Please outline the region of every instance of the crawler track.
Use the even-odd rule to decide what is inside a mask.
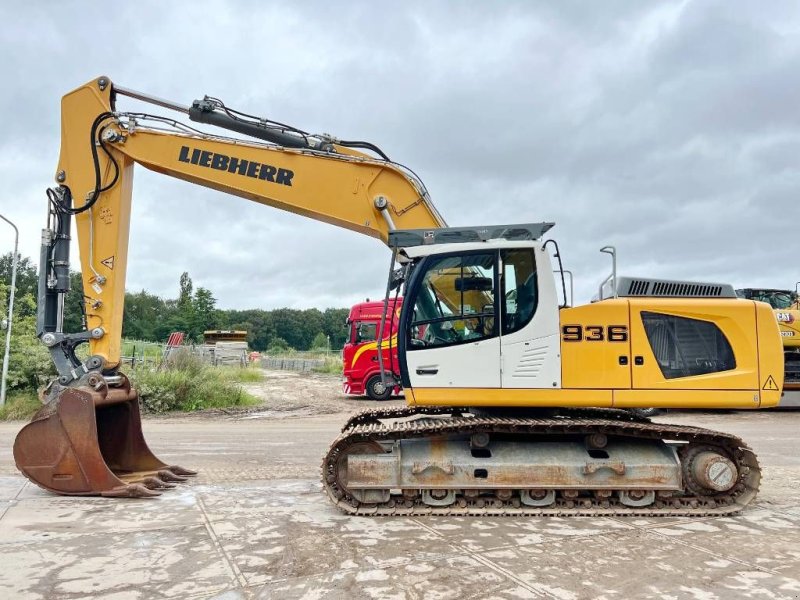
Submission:
[[[751,503],[757,493],[760,480],[760,470],[755,454],[739,437],[700,428],[654,423],[615,409],[579,409],[543,417],[474,416],[466,409],[424,407],[365,411],[354,416],[348,421],[339,437],[332,444],[322,462],[322,483],[328,497],[342,511],[353,515],[380,516],[452,515],[466,516],[703,516],[735,514]],[[696,495],[687,487],[676,495],[669,497],[658,497],[653,505],[636,508],[623,505],[614,497],[602,499],[594,497],[588,490],[572,500],[559,493],[554,504],[542,508],[521,505],[517,496],[504,500],[484,495],[474,499],[459,494],[455,504],[445,507],[435,507],[423,504],[418,496],[414,501],[396,495],[383,504],[360,504],[338,482],[337,465],[341,456],[354,444],[390,442],[397,440],[452,435],[469,435],[477,432],[487,432],[491,434],[510,434],[532,438],[565,435],[588,435],[597,433],[630,439],[684,442],[684,451],[699,445],[709,445],[722,449],[736,465],[739,475],[737,482],[729,491],[712,495]],[[431,416],[427,419],[383,421],[419,416]]]

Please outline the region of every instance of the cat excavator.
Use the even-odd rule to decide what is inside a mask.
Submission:
[[[396,335],[400,380],[382,364],[384,382],[404,387],[408,407],[365,411],[350,418],[323,458],[322,481],[325,494],[343,512],[356,515],[462,514],[467,515],[731,515],[751,503],[757,492],[761,472],[754,452],[738,437],[701,428],[654,423],[619,409],[641,407],[690,408],[760,408],[779,403],[784,361],[777,324],[768,304],[737,299],[730,286],[623,280],[613,276],[610,296],[589,305],[568,307],[558,244],[545,237],[553,222],[448,228],[420,179],[373,144],[318,135],[239,111],[210,96],[186,106],[116,85],[102,76],[63,96],[61,151],[53,188],[48,190],[49,220],[42,237],[37,336],[49,349],[59,374],[44,398],[44,406],[18,434],[13,448],[17,466],[33,483],[58,494],[140,497],[156,495],[194,472],[159,460],[148,448],[142,433],[138,397],[121,368],[120,347],[134,165],[377,238],[392,250],[382,319],[393,295],[404,294]],[[77,230],[85,300],[85,331],[63,331],[64,297],[69,287],[69,243],[73,223]],[[164,114],[119,110],[117,102],[130,97],[224,131],[213,135]],[[76,355],[77,345],[89,343],[88,359]]]
[[[791,396],[791,404],[782,400],[781,406],[800,406],[800,294],[798,290],[800,283],[798,281],[794,291],[782,289],[749,288],[737,289],[736,294],[742,298],[764,302],[772,307],[780,328],[780,332],[784,348],[784,360],[785,368],[783,389],[785,398]]]

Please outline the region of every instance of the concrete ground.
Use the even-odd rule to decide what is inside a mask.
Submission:
[[[151,501],[56,497],[26,482],[15,470],[10,448],[21,423],[0,423],[0,598],[379,598],[447,599],[484,598],[622,599],[627,598],[800,598],[800,412],[673,413],[665,420],[716,428],[741,435],[756,449],[765,471],[757,504],[737,517],[690,519],[559,518],[539,519],[483,518],[355,518],[342,515],[323,498],[318,480],[320,458],[347,414],[303,415],[268,412],[264,415],[145,419],[144,432],[155,452],[168,462],[201,469],[200,477]],[[338,395],[338,382],[329,380],[330,394]],[[364,405],[350,400],[354,411]]]

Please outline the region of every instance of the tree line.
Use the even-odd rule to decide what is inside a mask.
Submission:
[[[345,343],[347,332],[345,322],[349,308],[308,309],[302,310],[286,308],[272,309],[224,310],[216,307],[216,301],[211,290],[200,286],[195,288],[189,274],[185,272],[179,278],[177,299],[163,298],[143,290],[135,293],[127,292],[123,318],[123,337],[164,343],[171,332],[178,331],[184,332],[190,342],[201,342],[203,331],[217,329],[247,330],[249,348],[261,351],[306,350],[327,348],[329,339],[331,348],[338,349]],[[38,280],[37,269],[29,258],[19,258],[17,272],[15,318],[35,317]],[[81,273],[71,272],[71,289],[66,299],[64,329],[69,332],[82,330],[83,298]],[[11,278],[12,253],[0,256],[0,304],[5,304]]]

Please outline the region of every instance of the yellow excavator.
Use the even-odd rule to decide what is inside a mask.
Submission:
[[[62,101],[62,143],[55,188],[48,190],[51,217],[42,237],[38,336],[50,350],[59,374],[38,414],[20,432],[13,447],[17,466],[31,481],[58,494],[148,497],[193,473],[162,462],[149,451],[142,434],[137,395],[120,369],[120,344],[134,165],[378,238],[392,250],[384,307],[402,291],[404,299],[397,330],[400,382],[382,368],[385,383],[404,387],[408,407],[365,411],[350,418],[330,447],[322,463],[322,484],[329,499],[347,514],[582,515],[703,515],[736,513],[755,498],[761,473],[754,453],[736,436],[698,428],[653,423],[618,409],[637,407],[692,408],[757,408],[777,405],[783,380],[783,356],[777,323],[768,304],[737,299],[731,287],[612,278],[609,297],[585,306],[567,307],[565,278],[556,241],[543,239],[553,222],[448,228],[418,177],[370,143],[316,135],[227,107],[220,99],[206,97],[186,106],[114,85],[108,77],[100,77],[65,95]],[[63,299],[69,287],[69,242],[73,220],[77,229],[85,299],[85,331],[63,332]],[[124,95],[239,135],[210,134],[162,114],[121,111],[116,104]],[[81,361],[74,348],[88,342],[91,356]]]
[[[784,348],[784,361],[785,365],[784,384],[785,393],[800,396],[800,294],[798,290],[800,283],[798,281],[794,291],[778,289],[752,288],[737,289],[736,294],[741,298],[768,303],[773,309],[780,328],[780,333]],[[800,406],[800,397],[791,404]],[[782,401],[781,406],[788,404]]]

